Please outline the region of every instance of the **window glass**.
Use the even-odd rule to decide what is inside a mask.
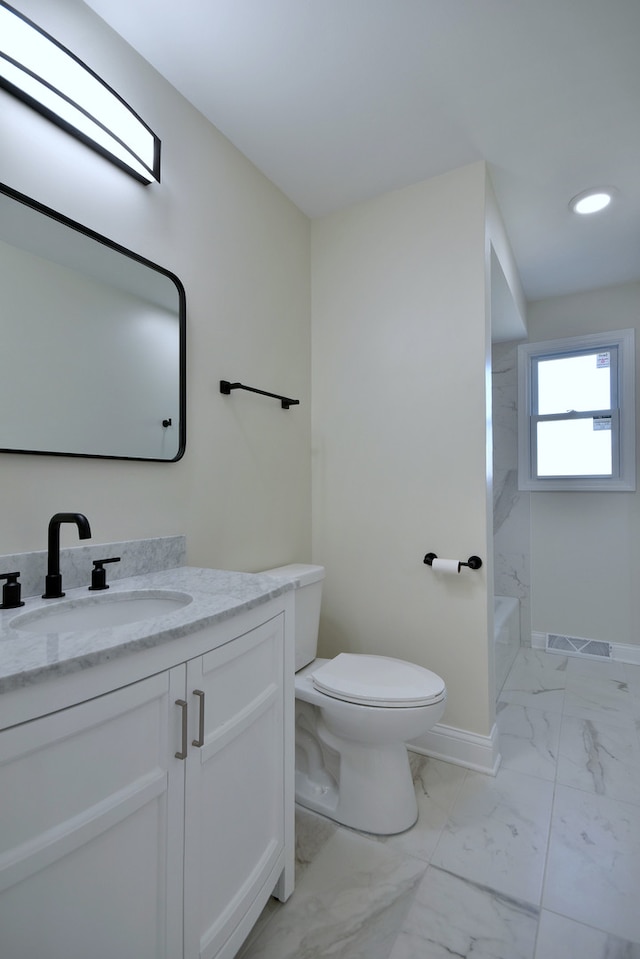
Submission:
[[[537,421],[537,475],[541,477],[548,476],[612,476],[612,433],[610,417],[587,417],[578,419]]]
[[[538,413],[542,415],[578,411],[599,410],[611,408],[611,350],[599,353],[539,359],[537,364],[538,384]]]
[[[520,489],[533,491],[550,490],[584,491],[588,490],[631,491],[636,489],[635,420],[634,376],[635,372],[635,330],[629,329],[522,344],[518,347],[518,481]]]

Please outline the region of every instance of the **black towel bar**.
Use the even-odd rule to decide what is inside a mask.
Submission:
[[[296,399],[292,399],[281,395],[254,388],[238,383],[232,383],[228,381],[220,380],[220,391],[222,394],[229,395],[233,389],[240,389],[256,393],[281,400],[281,405],[283,409],[288,409],[294,405],[299,405],[300,401]]]

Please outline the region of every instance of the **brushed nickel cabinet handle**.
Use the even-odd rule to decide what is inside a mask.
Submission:
[[[187,741],[188,737],[188,730],[187,726],[188,720],[188,707],[186,701],[179,699],[174,703],[181,708],[182,712],[181,750],[181,751],[175,753],[175,758],[182,760],[187,759],[187,753],[188,745]]]
[[[199,715],[198,738],[192,741],[192,746],[201,747],[204,745],[204,733],[205,711],[205,692],[199,689],[193,690],[193,695],[199,697]]]

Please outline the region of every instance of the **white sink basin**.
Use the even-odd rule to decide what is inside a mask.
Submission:
[[[16,616],[11,622],[11,627],[31,633],[41,634],[95,630],[130,624],[149,619],[157,620],[189,604],[193,600],[189,594],[165,590],[141,590],[129,592],[114,593],[56,604],[50,607],[45,607]]]

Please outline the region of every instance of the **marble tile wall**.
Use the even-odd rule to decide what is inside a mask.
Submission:
[[[174,568],[186,564],[186,537],[179,535],[112,543],[93,544],[60,549],[60,566],[63,578],[63,590],[90,584],[93,560],[119,556],[120,562],[106,566],[108,581]],[[0,555],[0,573],[19,571],[23,597],[42,595],[47,569],[47,550],[24,553]],[[46,541],[46,529],[42,535]]]
[[[494,518],[494,587],[496,595],[516,597],[520,602],[521,643],[529,646],[531,642],[530,516],[530,493],[517,490],[517,342],[494,344],[492,354],[494,473],[493,488]]]

